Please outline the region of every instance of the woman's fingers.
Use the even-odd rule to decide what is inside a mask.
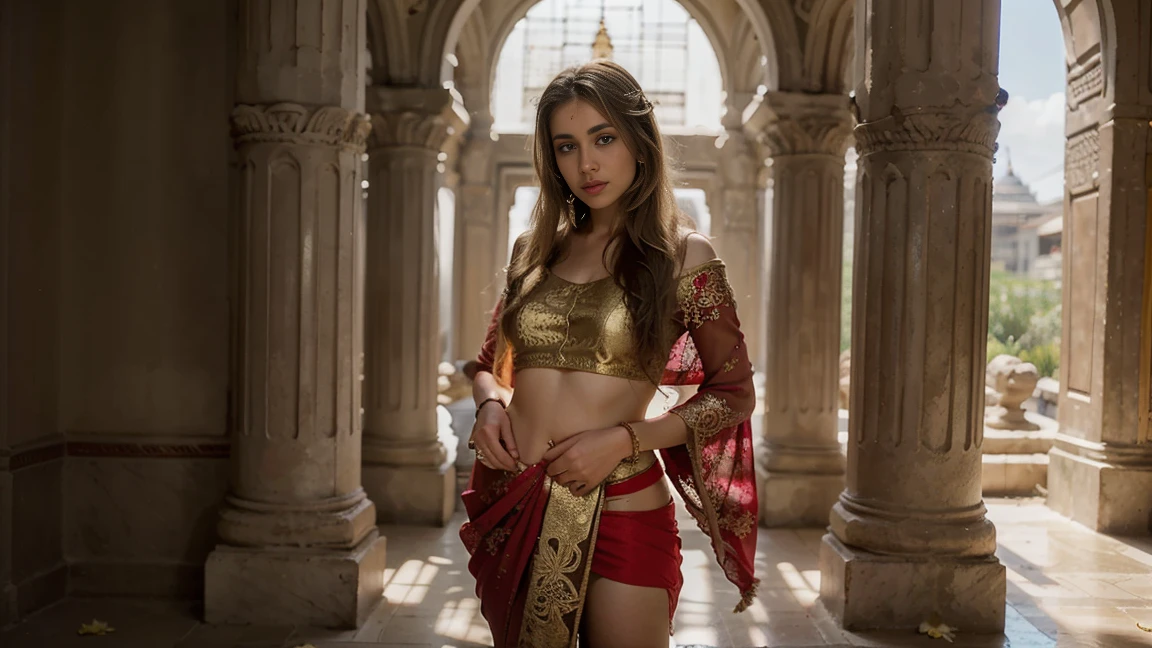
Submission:
[[[572,436],[558,444],[554,445],[547,450],[543,457],[545,461],[553,462],[563,455],[563,454],[579,440],[580,435],[578,434]]]
[[[485,452],[486,457],[499,469],[511,472],[516,472],[516,462],[500,444],[498,443],[489,446]]]
[[[480,429],[476,439],[477,454],[487,460],[485,464],[491,468],[516,472],[516,462],[500,443],[499,429],[495,426],[485,425]]]
[[[500,438],[512,459],[514,464],[519,461],[519,454],[512,431],[510,420],[506,415],[500,420]]]
[[[560,457],[548,463],[546,467],[547,474],[555,479],[571,469],[571,461],[561,455]],[[570,475],[565,478],[566,481],[571,479],[573,475]]]

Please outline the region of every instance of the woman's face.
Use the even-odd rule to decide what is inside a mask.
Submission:
[[[561,175],[577,198],[583,201],[592,209],[603,209],[614,204],[631,185],[636,175],[637,158],[627,148],[617,129],[589,103],[576,99],[556,108],[551,115],[549,125],[553,149]]]

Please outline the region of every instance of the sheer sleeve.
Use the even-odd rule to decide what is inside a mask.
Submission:
[[[498,331],[500,316],[502,312],[504,298],[502,294],[496,305],[490,322],[487,329],[485,339],[480,349],[476,359],[477,365],[477,371],[484,371],[490,373],[494,373],[494,366],[496,363],[496,357],[498,342]]]
[[[718,560],[727,577],[741,590],[741,600],[735,611],[744,610],[754,596],[758,581],[754,576],[754,560],[758,519],[758,507],[750,422],[755,400],[752,368],[738,320],[734,298],[721,261],[714,260],[692,269],[680,278],[677,291],[678,313],[687,333],[674,347],[665,376],[665,382],[700,383],[696,394],[670,411],[684,421],[688,429],[687,444],[662,450],[668,472],[701,529],[709,535]]]
[[[477,371],[484,371],[493,374],[502,386],[511,389],[514,381],[511,368],[511,356],[506,341],[500,333],[500,321],[504,304],[508,297],[508,288],[505,287],[493,311],[492,317],[488,326],[485,339],[476,358],[477,366]],[[527,244],[527,232],[518,237],[514,243],[511,259],[515,261],[522,253],[524,248]],[[505,273],[509,270],[506,266]]]

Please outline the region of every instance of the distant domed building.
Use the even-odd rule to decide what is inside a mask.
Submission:
[[[992,268],[1033,277],[1060,280],[1059,246],[1062,221],[1062,201],[1045,204],[1039,203],[1027,185],[1015,174],[1009,158],[1007,172],[993,182],[991,262]]]

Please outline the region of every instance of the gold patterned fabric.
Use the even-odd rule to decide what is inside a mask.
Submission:
[[[599,486],[587,495],[578,497],[563,487],[557,487],[549,480],[549,499],[528,577],[527,590],[518,646],[525,648],[575,648],[580,620],[586,595],[602,504],[603,487]]]
[[[572,283],[549,273],[526,299],[518,314],[509,337],[514,370],[543,367],[582,371],[643,381],[650,380],[648,376],[659,376],[663,367],[663,359],[650,359],[646,368],[636,356],[632,319],[625,305],[623,290],[609,277],[588,283]]]
[[[543,367],[575,370],[642,381],[661,375],[668,356],[646,359],[638,358],[635,353],[633,321],[624,301],[624,293],[611,277],[584,283],[572,283],[548,272],[542,282],[526,298],[508,340],[514,370]],[[714,260],[688,270],[678,280],[677,295],[681,321],[688,326],[698,326],[707,319],[718,317],[718,306],[733,303],[731,289],[727,286],[722,262]],[[693,286],[700,276],[713,277],[708,291],[701,293]]]

